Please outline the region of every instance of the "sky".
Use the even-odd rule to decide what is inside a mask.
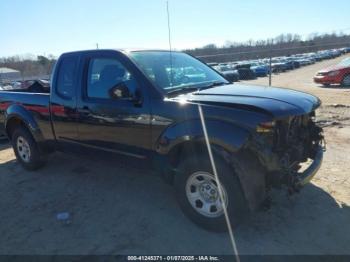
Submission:
[[[27,54],[42,55],[52,54],[58,56],[63,52],[96,48],[96,43],[102,48],[158,48],[165,49],[169,48],[166,6],[166,0],[45,0],[0,0],[0,56],[23,55]],[[346,33],[350,33],[350,21],[349,16],[350,0],[339,0],[332,2],[324,0],[290,0],[286,1],[276,0],[169,0],[172,45],[174,49],[182,49],[200,47],[211,43],[222,45],[227,41],[242,41],[264,39],[274,37],[282,33],[295,33],[305,37],[314,32],[338,32],[342,30]]]

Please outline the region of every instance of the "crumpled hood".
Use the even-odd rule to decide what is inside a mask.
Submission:
[[[321,101],[315,96],[305,93],[289,89],[237,84],[231,84],[229,85],[220,86],[196,92],[178,96],[178,97],[171,99],[197,103],[224,106],[235,108],[244,109],[266,113],[276,118],[280,118],[293,115],[300,115],[312,112],[314,110],[321,104]]]

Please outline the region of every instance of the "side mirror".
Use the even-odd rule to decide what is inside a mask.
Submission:
[[[141,95],[138,88],[135,92],[135,94],[131,94],[131,93],[128,87],[125,83],[121,82],[114,86],[109,90],[109,94],[112,99],[120,100],[124,100],[132,102],[136,105],[134,106],[138,106],[142,105],[142,100]]]
[[[126,99],[124,100],[132,99],[132,97],[130,93],[129,89],[123,82],[114,86],[109,90],[109,94],[111,98],[116,99]]]

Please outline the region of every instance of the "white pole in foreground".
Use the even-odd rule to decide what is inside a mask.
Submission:
[[[218,185],[218,191],[221,202],[224,203],[224,199],[220,181],[218,175],[216,167],[211,148],[207,131],[204,117],[201,105],[198,105],[199,114],[201,121],[203,131],[207,147],[210,160],[216,181]],[[223,204],[223,208],[225,219],[227,224],[230,237],[235,257],[237,262],[240,262],[240,258],[239,258],[237,246],[234,237],[233,232],[230,221],[227,211],[227,208],[225,204]]]
[[[172,53],[171,36],[170,18],[169,7],[169,3],[167,0],[166,2],[167,15],[168,27],[168,39],[169,43],[170,59],[170,86],[174,85],[173,84],[173,70]]]
[[[170,20],[169,7],[169,3],[170,2],[166,1],[167,13],[168,29],[168,38],[169,46],[169,50],[172,51],[171,38],[171,33]]]

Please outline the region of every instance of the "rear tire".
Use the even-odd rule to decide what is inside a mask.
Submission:
[[[46,162],[46,154],[41,153],[36,142],[31,134],[27,128],[21,126],[15,129],[12,135],[12,145],[18,162],[27,170],[36,170],[42,167]]]
[[[174,183],[178,202],[184,213],[195,223],[205,229],[212,231],[223,232],[228,230],[228,228],[223,210],[223,204],[218,194],[217,186],[211,164],[208,156],[202,155],[195,155],[192,157],[187,157],[182,160],[179,165],[179,173],[175,176]],[[238,177],[228,163],[220,158],[216,157],[215,162],[224,197],[224,200],[231,226],[236,227],[246,215],[248,210],[244,195]],[[216,191],[211,195],[213,189]],[[204,178],[200,179],[201,175]],[[207,195],[210,195],[209,200]],[[208,189],[208,182],[210,186]]]

